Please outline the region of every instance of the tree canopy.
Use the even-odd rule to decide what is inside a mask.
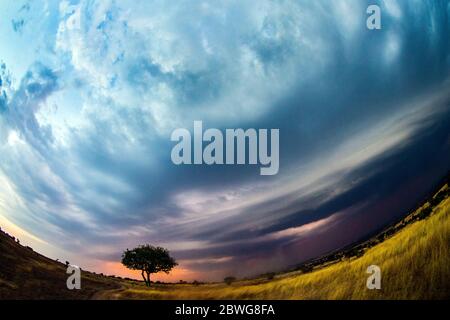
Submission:
[[[160,247],[156,247],[149,245],[143,245],[131,250],[127,249],[122,256],[122,264],[128,268],[134,270],[141,270],[145,282],[147,286],[150,286],[150,274],[161,272],[169,273],[177,264],[174,258],[171,257],[167,249]]]

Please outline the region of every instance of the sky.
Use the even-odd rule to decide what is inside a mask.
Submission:
[[[450,1],[342,0],[295,1],[291,0],[167,1],[131,1],[37,0],[33,1],[0,1],[0,226],[43,254],[99,272],[135,276],[120,265],[122,251],[146,243],[166,247],[180,264],[171,275],[155,278],[169,281],[194,280],[217,281],[228,275],[245,277],[271,271],[280,271],[364,238],[417,206],[450,170]],[[174,144],[169,137],[176,128],[192,128],[197,119],[207,128],[275,128],[280,130],[280,166],[278,175],[260,176],[259,166],[241,165],[173,165],[170,156]],[[366,29],[367,8],[371,3],[381,6],[382,30]]]

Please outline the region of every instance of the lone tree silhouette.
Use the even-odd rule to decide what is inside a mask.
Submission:
[[[149,245],[142,245],[132,250],[127,249],[122,256],[122,264],[128,268],[134,270],[141,270],[144,281],[146,286],[150,286],[150,274],[161,272],[169,273],[174,266],[178,265],[174,259],[169,255],[169,251],[161,247],[156,247]]]

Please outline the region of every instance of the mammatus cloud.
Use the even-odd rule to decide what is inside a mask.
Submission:
[[[358,239],[409,208],[417,199],[404,196],[400,190],[410,190],[419,198],[449,169],[448,119],[449,115],[448,79],[450,63],[448,1],[376,1],[383,11],[383,30],[371,32],[365,28],[367,1],[345,0],[337,1],[231,1],[216,3],[183,0],[175,5],[162,1],[62,1],[50,4],[34,2],[17,4],[17,9],[3,10],[9,28],[11,40],[0,45],[0,100],[0,216],[41,242],[56,245],[75,260],[117,262],[123,249],[145,242],[167,246],[182,263],[184,270],[201,272],[201,277],[214,278],[232,271],[240,276],[237,261],[250,273],[279,269]],[[179,127],[190,128],[195,120],[202,120],[206,126],[221,128],[280,128],[280,172],[276,177],[260,177],[255,167],[175,167],[170,160],[172,130]],[[51,255],[61,254],[56,248],[46,249]],[[15,60],[12,51],[26,58]]]

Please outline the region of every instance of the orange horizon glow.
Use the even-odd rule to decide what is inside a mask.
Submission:
[[[180,280],[193,282],[195,280],[200,281],[203,277],[200,273],[190,270],[181,266],[177,266],[168,274],[163,273],[153,274],[151,276],[151,281],[172,282],[179,282]],[[129,278],[139,280],[143,280],[142,278],[141,271],[137,270],[131,270],[127,268],[119,262],[109,261],[98,267],[106,274],[110,274],[118,276],[124,278]]]

